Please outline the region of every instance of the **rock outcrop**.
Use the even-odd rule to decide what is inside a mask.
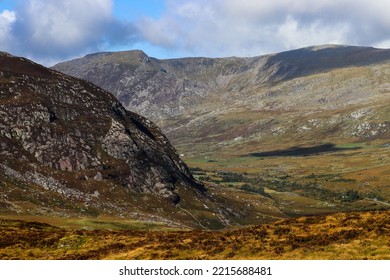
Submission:
[[[116,212],[126,216],[126,212],[135,211],[137,196],[148,194],[154,195],[156,201],[148,201],[148,207],[164,208],[161,203],[171,204],[170,209],[181,200],[177,190],[183,188],[193,192],[194,197],[202,198],[205,191],[204,186],[195,180],[168,140],[155,124],[143,117],[128,111],[108,92],[88,82],[74,78],[46,68],[23,58],[14,57],[5,53],[0,54],[0,201],[10,209],[18,212],[29,211],[46,211],[51,213],[68,207],[70,212],[94,210],[96,214]],[[23,206],[18,202],[23,201]],[[72,209],[79,207],[84,209]]]

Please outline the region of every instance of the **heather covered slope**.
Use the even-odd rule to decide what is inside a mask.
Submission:
[[[332,215],[283,220],[274,223],[226,231],[178,231],[92,230],[66,229],[35,222],[30,222],[0,219],[0,259],[134,259],[278,259],[290,259],[361,260],[365,259],[374,260],[390,260],[389,241],[390,230],[389,225],[390,219],[388,211],[360,213],[341,213]]]

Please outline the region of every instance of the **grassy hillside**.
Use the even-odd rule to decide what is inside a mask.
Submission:
[[[295,219],[285,219],[274,223],[225,231],[193,231],[161,230],[157,231],[143,230],[115,230],[99,229],[91,230],[57,227],[42,223],[17,220],[0,219],[0,259],[390,259],[390,211],[376,211],[375,212],[341,213],[325,216],[302,217]]]
[[[219,185],[217,181],[211,179],[204,175],[222,171],[243,174],[247,178],[240,183],[250,182],[275,191],[287,191],[298,192],[310,197],[310,189],[317,188],[325,191],[342,193],[351,190],[359,191],[361,200],[365,198],[366,201],[373,200],[385,207],[389,207],[390,195],[389,180],[390,182],[389,167],[390,148],[384,144],[353,143],[336,145],[330,144],[325,144],[295,147],[277,148],[276,144],[272,150],[254,150],[255,146],[238,147],[234,154],[230,152],[221,150],[217,153],[208,153],[195,157],[190,156],[184,157],[187,163],[195,170],[202,170],[196,172],[198,178],[215,185]],[[333,201],[332,197],[320,196],[315,196],[324,201]]]

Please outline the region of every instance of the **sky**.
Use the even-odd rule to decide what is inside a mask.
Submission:
[[[254,0],[23,0],[0,0],[0,50],[19,56],[23,56],[47,66],[94,52],[140,49],[155,58],[172,58],[193,56],[216,57],[239,56],[256,56],[316,45],[331,44],[370,46],[381,48],[390,48],[390,0],[384,0]]]

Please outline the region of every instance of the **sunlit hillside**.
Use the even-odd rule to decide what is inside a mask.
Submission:
[[[217,231],[178,231],[173,229],[145,230],[108,230],[103,227],[120,226],[120,222],[112,224],[106,221],[96,222],[89,222],[89,226],[94,225],[101,229],[89,230],[78,228],[60,227],[56,227],[36,222],[29,222],[13,220],[0,220],[0,259],[383,259],[390,259],[390,211],[377,212],[342,213],[326,216],[318,216],[281,220],[274,223],[231,230]],[[122,227],[131,229],[131,225],[122,221]]]

